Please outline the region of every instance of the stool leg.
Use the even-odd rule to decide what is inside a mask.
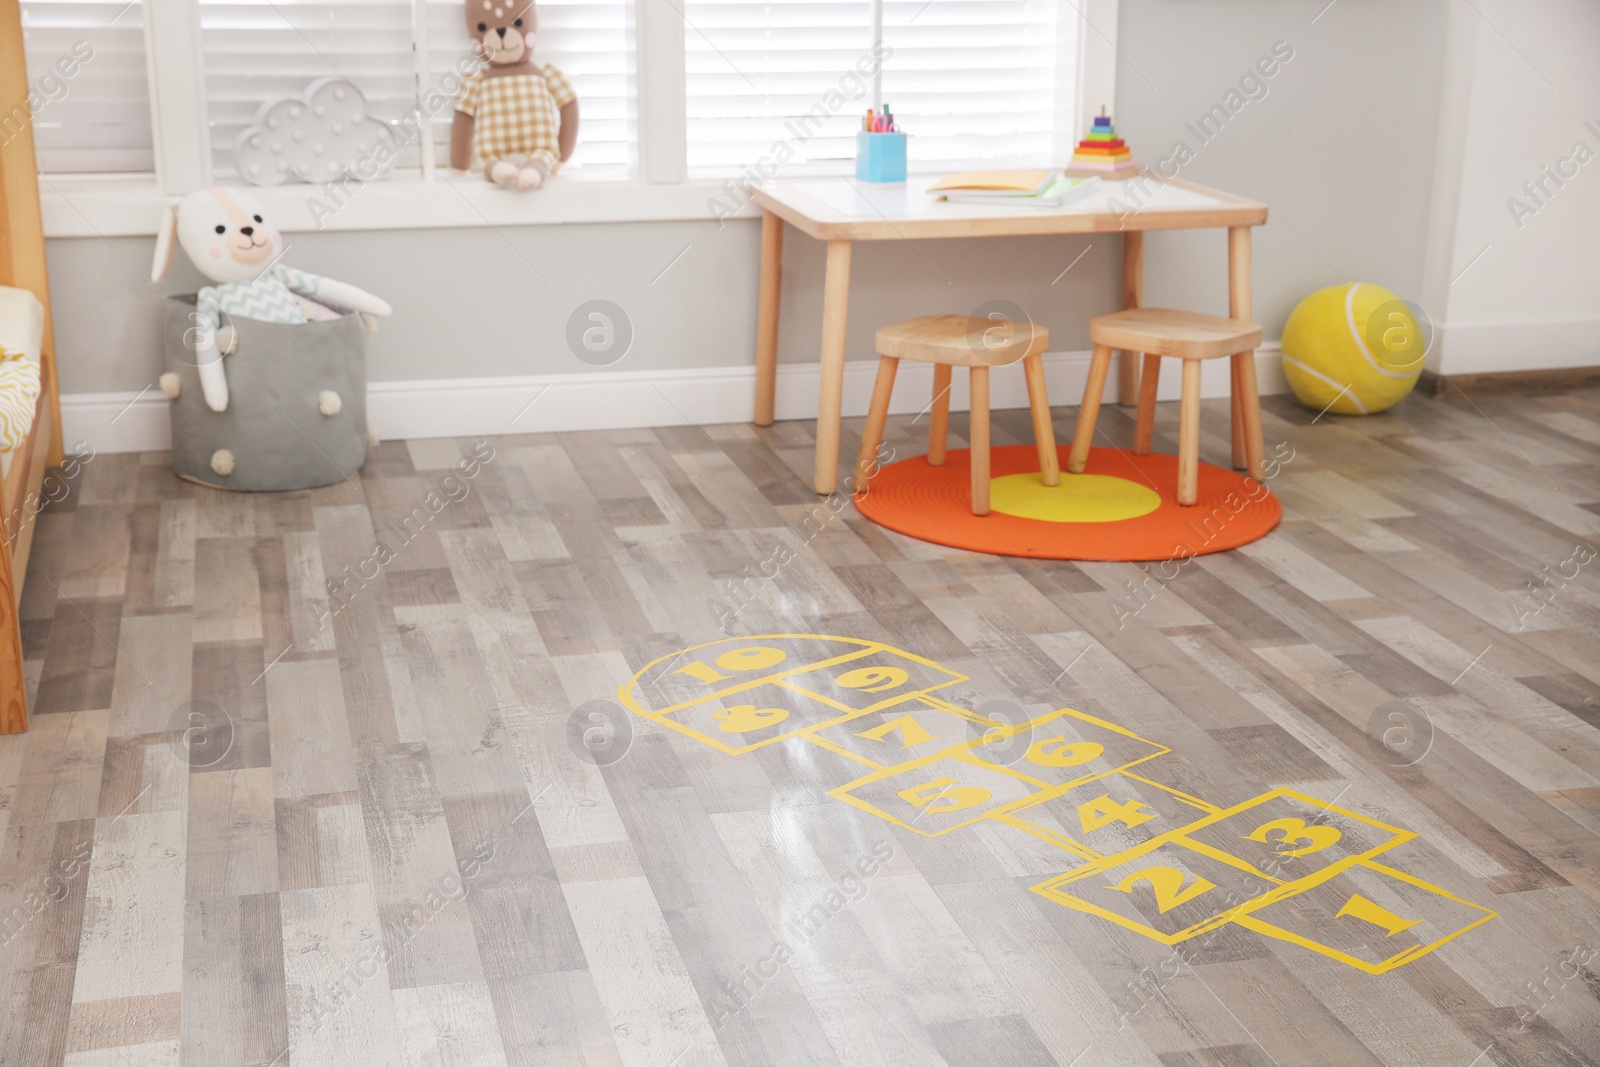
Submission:
[[[1184,359],[1183,363],[1180,413],[1178,503],[1187,506],[1194,505],[1197,499],[1201,376],[1201,361],[1197,359]]]
[[[1084,473],[1094,433],[1099,409],[1111,358],[1112,351],[1108,346],[1096,345],[1094,349],[1083,401],[1080,407],[1078,420],[1068,464],[1069,473]]]
[[[933,466],[942,466],[946,462],[952,369],[950,364],[934,364],[933,397],[930,421],[928,463]]]
[[[1258,480],[1264,480],[1264,448],[1254,351],[1237,354],[1232,358],[1238,369],[1239,386],[1238,390],[1246,464],[1250,475]]]
[[[1152,353],[1144,355],[1133,450],[1136,455],[1148,455],[1152,449],[1153,428],[1159,383],[1161,355]]]
[[[1059,459],[1055,439],[1046,381],[1042,364],[1042,356],[1036,353],[1024,358],[1024,368],[1036,442],[1040,460],[1042,480],[1046,486],[1057,486],[1060,482]]]
[[[1230,395],[1231,417],[1232,466],[1236,469],[1246,466],[1242,407],[1241,403],[1242,395],[1239,357],[1236,355],[1230,358]]]
[[[882,439],[899,361],[896,357],[882,356],[854,473],[854,480],[851,490],[852,494],[864,492],[869,488],[870,480],[877,469],[877,452]]]
[[[989,514],[990,471],[989,367],[970,367],[970,436],[971,498],[973,514],[982,516]]]

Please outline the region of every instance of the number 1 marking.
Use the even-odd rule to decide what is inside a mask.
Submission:
[[[1336,918],[1349,916],[1377,926],[1385,930],[1385,936],[1389,937],[1420,924],[1421,920],[1408,920],[1372,901],[1358,894],[1353,894],[1336,915]]]

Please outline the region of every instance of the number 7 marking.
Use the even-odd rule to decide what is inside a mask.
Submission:
[[[904,750],[936,739],[935,735],[926,730],[915,718],[908,714],[886,722],[869,730],[858,733],[854,736],[885,743],[888,735],[898,731],[902,741],[901,749]]]

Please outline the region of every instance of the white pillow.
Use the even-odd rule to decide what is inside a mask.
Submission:
[[[29,290],[0,286],[0,347],[21,352],[36,363],[40,360],[44,323],[44,310],[38,298]]]

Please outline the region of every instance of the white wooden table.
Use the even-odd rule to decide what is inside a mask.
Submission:
[[[844,359],[852,248],[855,241],[897,240],[1123,232],[1124,238],[1124,309],[1141,305],[1143,233],[1152,230],[1224,228],[1228,231],[1230,318],[1251,318],[1250,228],[1267,221],[1268,205],[1189,182],[1147,177],[1106,183],[1085,198],[1054,211],[950,204],[934,199],[926,190],[938,176],[913,176],[904,184],[875,185],[842,178],[775,181],[756,188],[753,199],[764,211],[759,294],[755,422],[767,426],[774,420],[783,235],[785,222],[827,246],[814,489],[821,495],[837,489]],[[1241,387],[1254,389],[1254,352],[1233,357],[1234,466],[1244,466],[1242,417],[1237,400]],[[1119,403],[1134,404],[1139,374],[1136,355],[1123,352],[1119,367]],[[1127,213],[1112,205],[1117,200],[1138,209]]]

